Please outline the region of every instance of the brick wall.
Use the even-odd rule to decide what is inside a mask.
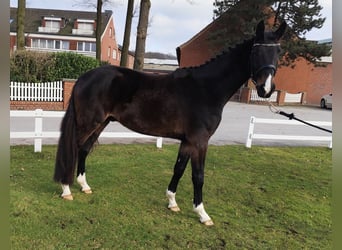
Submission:
[[[27,101],[10,101],[10,109],[13,110],[30,110],[41,109],[49,111],[61,111],[66,110],[66,109],[68,105],[72,90],[76,80],[72,80],[66,79],[64,80],[63,81],[63,101],[59,102],[49,102]]]
[[[120,60],[118,50],[118,46],[116,40],[113,18],[112,16],[106,28],[106,29],[103,34],[102,38],[101,47],[101,60],[106,61],[113,65],[120,65]],[[117,56],[113,56],[113,52],[115,55]]]
[[[296,61],[296,65],[294,68],[288,67],[281,67],[277,72],[275,79],[276,86],[278,90],[284,90],[289,93],[306,92],[306,103],[310,105],[319,105],[322,95],[332,93],[332,63],[328,63],[323,67],[320,66],[316,67],[312,64],[309,64],[304,58],[300,58]]]

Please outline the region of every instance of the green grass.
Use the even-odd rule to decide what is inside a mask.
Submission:
[[[332,249],[331,193],[332,177],[331,149],[317,147],[256,147],[248,149],[243,146],[209,146],[205,175],[204,202],[207,211],[214,221],[215,225],[208,228],[200,224],[197,217],[192,210],[192,196],[191,169],[189,165],[179,185],[177,196],[177,201],[181,209],[181,213],[173,213],[167,209],[166,188],[171,177],[177,153],[177,145],[164,145],[162,149],[158,149],[152,144],[139,144],[135,145],[98,145],[88,158],[87,176],[94,193],[90,195],[81,194],[78,185],[71,186],[75,201],[65,201],[59,198],[61,191],[60,186],[52,181],[56,146],[45,146],[42,153],[34,153],[32,146],[11,146],[10,201],[10,215],[11,249]]]

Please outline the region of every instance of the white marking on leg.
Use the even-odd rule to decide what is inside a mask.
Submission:
[[[272,76],[273,75],[269,74],[265,82],[264,86],[265,94],[269,94],[271,90]]]
[[[167,190],[166,193],[166,195],[169,200],[168,208],[173,211],[176,212],[180,211],[180,209],[177,204],[175,199],[176,193],[174,193],[171,191]]]
[[[62,187],[63,193],[61,195],[62,198],[68,200],[73,200],[73,199],[70,189],[69,185],[65,185],[63,184],[61,185]]]
[[[210,217],[209,216],[206,212],[204,208],[203,203],[202,203],[196,207],[195,206],[194,204],[194,212],[198,214],[200,218],[200,222],[208,226],[210,226],[214,224]]]
[[[88,194],[92,193],[90,186],[88,185],[86,181],[86,177],[85,173],[83,174],[79,174],[78,178],[77,176],[77,181],[80,186],[81,186],[81,190],[85,193]]]

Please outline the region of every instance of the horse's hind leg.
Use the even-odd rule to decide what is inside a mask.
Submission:
[[[81,187],[81,191],[87,194],[91,194],[92,192],[92,191],[86,180],[85,169],[85,161],[89,151],[82,148],[82,149],[79,150],[78,166],[77,173],[77,182]]]
[[[77,181],[81,187],[82,191],[89,194],[92,193],[90,186],[87,183],[85,173],[85,164],[86,158],[90,151],[93,145],[103,130],[107,125],[111,119],[108,119],[103,122],[94,127],[96,128],[91,130],[90,128],[83,130],[88,132],[78,131],[78,137],[83,139],[79,139],[78,155],[77,168]],[[70,188],[68,184],[62,184],[62,188],[63,192],[61,196],[66,200],[73,200],[73,197],[71,193]],[[79,142],[82,140],[82,143]]]
[[[174,168],[174,173],[171,180],[167,190],[166,195],[169,201],[168,208],[172,211],[176,212],[180,211],[180,209],[177,204],[175,197],[176,196],[176,192],[179,181],[183,175],[189,159],[190,155],[188,151],[188,148],[185,142],[182,142],[180,146],[176,162]]]
[[[96,141],[103,130],[108,124],[110,120],[108,119],[98,127],[80,148],[79,151],[78,156],[77,179],[78,184],[81,186],[81,191],[87,194],[91,194],[93,192],[92,191],[86,180],[85,169],[85,164],[86,158],[88,155],[93,145]]]

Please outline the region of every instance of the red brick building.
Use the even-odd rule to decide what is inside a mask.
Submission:
[[[319,105],[322,95],[327,94],[332,92],[332,61],[330,56],[329,58],[325,58],[319,63],[325,67],[316,67],[303,58],[299,58],[296,62],[294,68],[290,67],[279,67],[275,79],[277,90],[282,90],[291,93],[306,92],[306,103],[310,105]],[[181,56],[180,57],[180,67],[196,66],[200,65],[212,58],[220,52],[222,48],[217,46],[213,46],[210,41],[210,35],[218,30],[223,26],[222,19],[218,18],[211,23],[193,37],[190,40],[179,46]]]
[[[25,49],[30,50],[52,52],[70,51],[93,57],[96,57],[96,40],[95,36],[96,26],[96,12],[77,11],[61,10],[43,9],[26,8],[25,17],[25,25],[24,29],[25,35]],[[121,52],[116,40],[113,16],[111,11],[106,10],[102,15],[101,60],[107,61],[111,64],[116,65],[120,65]],[[16,50],[17,8],[10,8],[10,51]],[[134,59],[133,55],[129,55],[129,67],[133,68]]]

